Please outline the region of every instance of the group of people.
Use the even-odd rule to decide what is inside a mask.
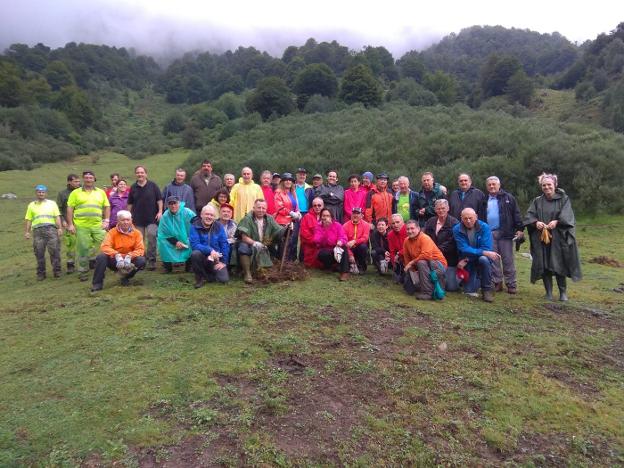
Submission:
[[[149,177],[146,167],[137,165],[132,185],[116,173],[111,175],[111,186],[105,191],[97,187],[94,171],[85,170],[81,179],[75,174],[67,175],[67,188],[58,194],[57,202],[47,199],[47,186],[35,186],[36,199],[27,207],[25,238],[32,237],[39,281],[46,278],[45,249],[49,251],[54,277],[61,276],[61,238],[67,254],[67,274],[77,269],[80,280],[87,281],[93,268],[91,291],[102,290],[106,268],[120,272],[123,286],[141,269],[155,270],[158,255],[167,274],[178,264],[195,275],[195,288],[210,282],[228,282],[231,274],[240,270],[245,283],[252,283],[259,270],[272,266],[275,258],[302,262],[306,267],[338,272],[339,280],[345,281],[353,274],[364,274],[372,264],[379,274],[391,276],[409,293],[423,300],[444,298],[445,291],[462,291],[466,294],[492,302],[496,291],[518,292],[513,246],[523,241],[526,226],[530,240],[532,258],[531,281],[543,280],[547,298],[553,299],[553,275],[559,288],[559,300],[567,300],[566,278],[580,279],[581,275],[575,236],[575,220],[568,195],[558,187],[556,174],[543,174],[538,178],[542,194],[534,199],[523,219],[514,196],[501,188],[501,180],[494,175],[485,181],[485,193],[474,186],[468,173],[458,175],[458,187],[451,192],[436,182],[431,171],[422,174],[420,191],[411,190],[409,178],[403,175],[390,184],[388,174],[367,172],[348,176],[348,187],[340,186],[336,170],[313,175],[308,185],[308,172],[303,168],[281,174],[264,171],[256,184],[251,167],[244,167],[237,183],[231,173],[222,178],[213,172],[211,161],[205,160],[187,183],[186,170],[176,169],[174,179],[161,190]]]

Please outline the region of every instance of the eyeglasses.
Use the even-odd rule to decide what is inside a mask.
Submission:
[[[321,207],[324,205],[320,204],[314,204],[311,206],[316,207]]]

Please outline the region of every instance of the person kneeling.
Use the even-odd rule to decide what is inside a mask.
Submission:
[[[272,216],[267,214],[267,204],[265,200],[261,199],[257,199],[254,203],[252,211],[243,217],[238,226],[238,233],[241,240],[238,247],[239,259],[243,274],[245,283],[250,284],[253,282],[252,270],[256,270],[260,268],[270,268],[273,264],[271,260],[271,256],[276,256],[279,245],[287,229],[291,229],[292,223],[283,227],[278,224]]]
[[[191,266],[196,278],[195,288],[200,288],[207,282],[216,282],[225,283],[229,281],[229,275],[225,261],[229,258],[230,249],[225,231],[221,223],[216,221],[217,215],[215,207],[209,204],[203,207],[199,217],[194,219],[191,225],[190,238],[191,252]]]
[[[442,253],[431,238],[422,231],[417,221],[410,220],[405,224],[406,228],[407,238],[405,239],[403,248],[404,268],[405,273],[403,286],[406,292],[411,295],[417,292],[416,298],[420,300],[428,300],[433,298],[434,289],[435,285],[432,276],[436,277],[442,290],[445,288],[445,273],[447,266],[447,261]],[[432,275],[432,269],[436,274]]]
[[[107,267],[122,274],[121,285],[125,286],[129,285],[129,280],[140,270],[145,268],[146,261],[144,255],[145,251],[142,234],[133,226],[131,212],[124,210],[117,212],[117,225],[108,231],[100,248],[101,253],[96,258],[91,292],[102,290]]]

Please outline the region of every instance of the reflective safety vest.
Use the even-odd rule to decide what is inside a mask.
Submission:
[[[74,208],[73,220],[74,224],[79,227],[98,227],[102,221],[103,209],[110,205],[108,198],[102,189],[97,188],[87,191],[81,187],[72,191],[67,202],[67,206]]]
[[[46,199],[42,201],[34,201],[29,204],[26,212],[25,219],[31,221],[31,227],[34,229],[52,225],[52,226],[56,225],[56,218],[61,215],[58,206],[54,201]]]

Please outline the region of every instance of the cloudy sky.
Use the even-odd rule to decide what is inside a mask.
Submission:
[[[580,43],[615,28],[624,18],[624,1],[594,0],[590,2],[551,0],[498,1],[486,0],[460,1],[438,0],[419,1],[319,0],[312,1],[258,0],[107,0],[0,0],[0,48],[19,42],[33,45],[39,41],[56,48],[70,41],[133,47],[144,53],[168,56],[195,49],[219,51],[251,45],[277,56],[289,45],[300,45],[311,36],[319,41],[335,39],[357,51],[366,45],[384,45],[398,59],[405,51],[425,48],[450,33],[472,25],[499,25],[549,33],[557,31],[569,39]]]

